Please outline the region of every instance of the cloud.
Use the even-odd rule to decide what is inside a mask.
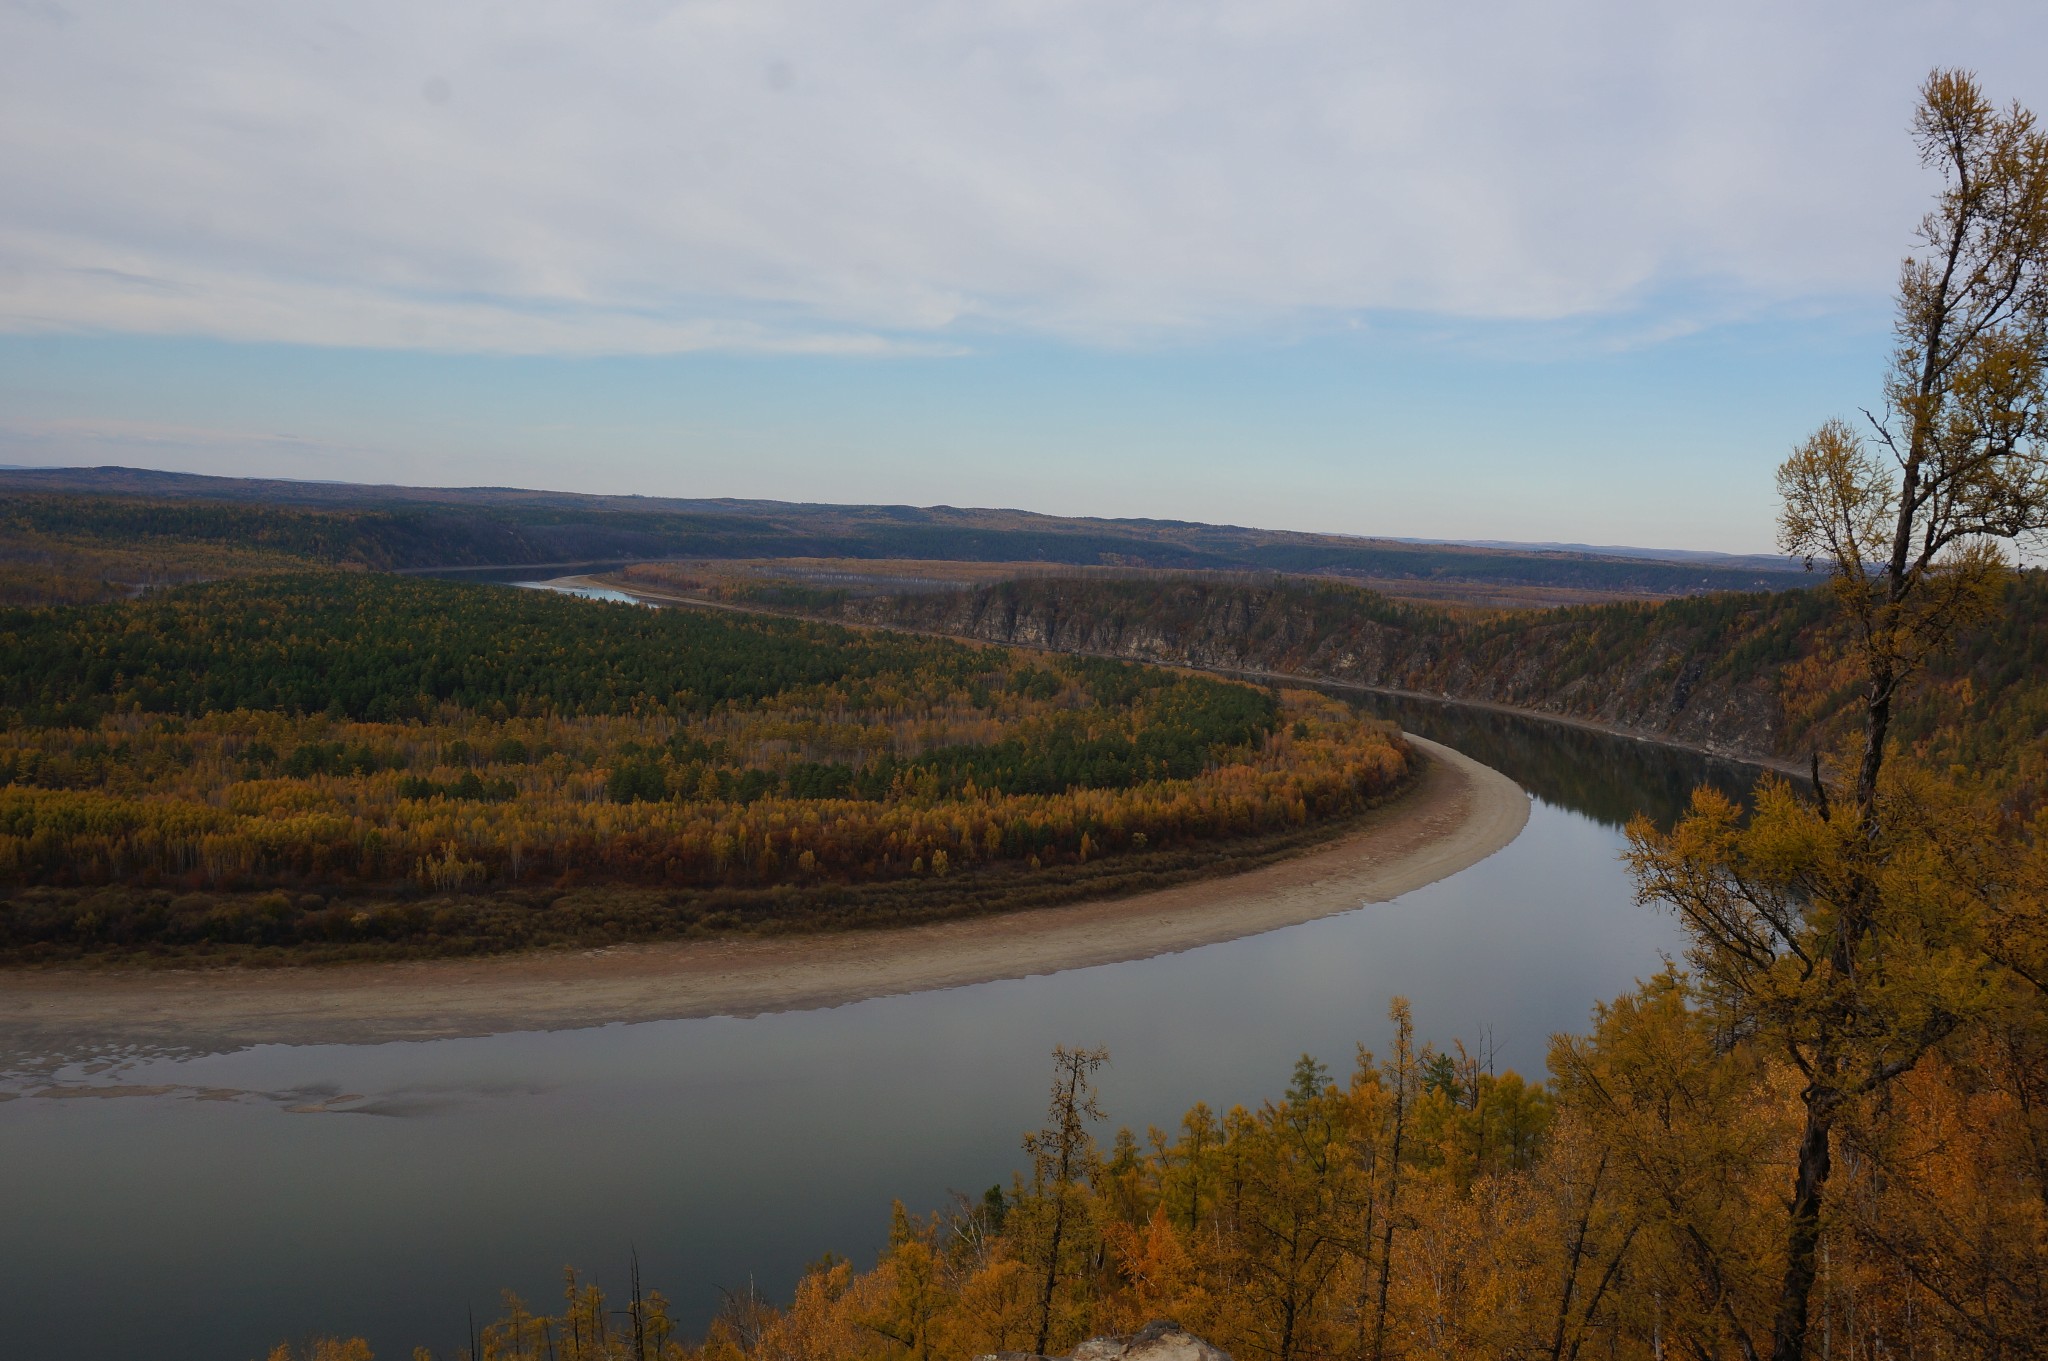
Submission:
[[[22,461],[8,466],[66,466],[98,462],[127,463],[207,455],[234,459],[252,455],[273,466],[279,458],[298,464],[326,464],[391,454],[387,448],[280,431],[258,431],[157,421],[95,417],[40,420],[0,419],[0,456]]]
[[[246,5],[109,0],[96,5],[0,5],[0,328],[202,335],[319,344],[518,353],[925,353],[1013,334],[1119,346],[1344,323],[1381,313],[1540,324],[1629,315],[1646,337],[1820,297],[1882,295],[1928,188],[1903,134],[1915,83],[1937,61],[1977,66],[1993,90],[2038,104],[2048,16],[2034,3],[1646,5],[1634,0],[1417,7],[1343,0],[1176,0],[743,0]]]

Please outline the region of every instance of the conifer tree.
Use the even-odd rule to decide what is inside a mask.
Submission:
[[[1732,1031],[1756,1034],[1798,1069],[1804,1110],[1769,1342],[1773,1361],[1799,1361],[1805,1354],[1835,1129],[1851,1108],[1905,1074],[1988,1001],[1972,919],[1980,909],[1939,866],[1943,838],[1968,839],[1969,825],[1935,826],[1917,814],[1926,792],[1888,768],[1893,714],[1902,689],[1926,661],[1994,608],[2007,572],[2005,544],[2048,527],[2048,140],[2024,107],[1994,108],[1968,73],[1936,70],[1923,85],[1913,129],[1924,164],[1942,174],[1943,187],[1900,274],[1894,355],[1883,412],[1870,418],[1875,448],[1842,421],[1827,422],[1780,468],[1781,546],[1827,569],[1862,689],[1862,730],[1837,799],[1816,754],[1814,802],[1801,803],[1782,785],[1765,788],[1748,823],[1728,801],[1705,792],[1669,837],[1638,820],[1631,855],[1642,897],[1674,904],[1691,932],[1704,991]]]
[[[1046,1126],[1025,1136],[1024,1147],[1034,1164],[1030,1195],[1023,1208],[1030,1228],[1022,1253],[1036,1284],[1035,1352],[1045,1355],[1054,1334],[1060,1285],[1073,1274],[1069,1261],[1081,1236],[1088,1231],[1088,1208],[1082,1191],[1098,1169],[1099,1155],[1088,1123],[1102,1118],[1092,1081],[1094,1073],[1109,1060],[1108,1050],[1058,1046],[1053,1050],[1054,1072]]]

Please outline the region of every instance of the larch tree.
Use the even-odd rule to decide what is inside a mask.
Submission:
[[[1869,438],[1841,420],[1825,423],[1779,469],[1781,547],[1827,570],[1861,685],[1861,728],[1832,789],[1816,753],[1812,801],[1766,786],[1749,816],[1706,790],[1669,835],[1640,820],[1630,830],[1639,895],[1674,905],[1690,930],[1702,994],[1734,1035],[1753,1036],[1787,1058],[1801,1074],[1803,1114],[1770,1339],[1773,1361],[1804,1357],[1835,1129],[1847,1110],[1901,1077],[1985,1004],[1984,955],[1972,932],[1982,908],[1945,881],[1929,838],[1923,777],[1887,769],[1894,704],[1923,663],[1996,608],[2008,569],[2008,545],[2048,529],[2048,138],[2022,106],[1993,107],[1969,73],[1936,70],[1923,85],[1912,128],[1925,166],[1942,176],[1942,188],[1900,273],[1893,359],[1881,412],[1868,414]]]
[[[1395,1026],[1395,1056],[1379,1070],[1382,1082],[1391,1088],[1391,1109],[1383,1120],[1384,1153],[1375,1145],[1371,1162],[1376,1174],[1365,1208],[1364,1239],[1370,1301],[1359,1317],[1371,1317],[1369,1356],[1375,1361],[1383,1361],[1387,1354],[1389,1302],[1393,1272],[1395,1239],[1401,1213],[1400,1195],[1404,1148],[1414,1098],[1419,1085],[1422,1061],[1415,1052],[1412,1013],[1407,997],[1397,996],[1390,1002],[1389,1015]],[[1369,1058],[1361,1050],[1361,1071],[1369,1066]]]
[[[1069,1272],[1067,1260],[1089,1221],[1084,1189],[1096,1171],[1100,1159],[1088,1123],[1103,1118],[1092,1084],[1093,1073],[1109,1060],[1108,1050],[1058,1047],[1053,1051],[1054,1073],[1046,1127],[1025,1136],[1024,1147],[1033,1160],[1032,1194],[1020,1208],[1031,1230],[1026,1259],[1034,1278],[1036,1299],[1035,1353],[1046,1355],[1056,1325],[1059,1285]]]

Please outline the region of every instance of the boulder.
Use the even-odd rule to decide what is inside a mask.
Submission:
[[[1069,1357],[1063,1359],[1045,1358],[1030,1353],[1004,1352],[981,1355],[974,1361],[1232,1361],[1228,1354],[1187,1332],[1173,1321],[1155,1321],[1127,1337],[1104,1336],[1088,1339],[1075,1348]]]

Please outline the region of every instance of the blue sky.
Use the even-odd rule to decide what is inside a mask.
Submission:
[[[1888,341],[1888,289],[1931,186],[1904,133],[1916,83],[1937,62],[1978,69],[1992,95],[2048,106],[2048,7],[2021,3],[1395,6],[1303,0],[1255,4],[896,0],[294,5],[0,0],[0,463],[119,463],[221,473],[648,493],[1015,506],[1071,514],[1150,515],[1360,533],[1768,548],[1775,462],[1818,421],[1875,401]]]

